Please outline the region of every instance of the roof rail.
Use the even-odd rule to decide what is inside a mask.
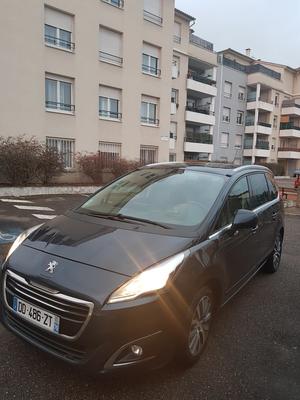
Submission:
[[[234,168],[233,172],[237,172],[249,169],[255,169],[268,170],[270,169],[266,167],[261,165],[251,164],[253,165],[246,165],[240,166],[236,168]]]

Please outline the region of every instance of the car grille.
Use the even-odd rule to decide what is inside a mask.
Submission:
[[[58,334],[50,334],[42,329],[34,326],[35,331],[46,337],[59,337],[68,340],[77,340],[85,328],[91,316],[93,308],[93,303],[88,302],[59,293],[55,292],[50,289],[39,286],[29,283],[22,277],[10,271],[6,271],[4,279],[4,296],[7,308],[14,320],[25,326],[32,327],[31,323],[24,320],[18,315],[13,312],[13,298],[14,296],[53,314],[60,317],[60,329]]]

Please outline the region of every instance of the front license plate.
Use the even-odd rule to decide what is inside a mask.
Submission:
[[[43,310],[29,303],[19,299],[18,297],[14,296],[13,299],[13,307],[14,311],[25,319],[38,326],[42,328],[57,334],[59,333],[59,328],[60,318],[53,314]]]

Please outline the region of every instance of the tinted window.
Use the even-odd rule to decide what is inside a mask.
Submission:
[[[264,174],[258,173],[259,174],[254,174],[249,176],[252,191],[251,204],[251,208],[254,209],[269,201],[269,193],[266,179]]]
[[[141,218],[164,224],[186,227],[200,224],[206,216],[214,203],[227,178],[220,175],[184,169],[163,168],[158,168],[138,170],[119,179],[97,193],[84,204],[80,207],[79,212],[87,213],[96,216],[100,214],[111,215],[121,215],[134,218]]]
[[[276,199],[278,196],[278,189],[274,179],[271,175],[267,174],[266,177],[269,190],[270,201]]]
[[[250,209],[250,196],[247,178],[243,177],[236,183],[234,185],[229,192],[227,200],[221,213],[219,221],[216,228],[220,228],[229,224],[232,223],[237,210],[242,209]]]

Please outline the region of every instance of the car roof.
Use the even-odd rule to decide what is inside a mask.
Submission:
[[[203,164],[198,164],[186,162],[166,162],[162,163],[149,164],[141,168],[151,169],[162,168],[178,169],[179,168],[196,171],[203,172],[213,173],[230,177],[245,172],[272,172],[267,167],[260,165],[247,165],[239,166],[232,164],[212,163],[214,162]]]

